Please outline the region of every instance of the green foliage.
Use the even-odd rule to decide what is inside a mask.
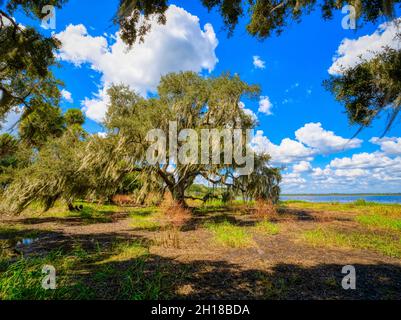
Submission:
[[[226,204],[234,200],[235,198],[235,196],[233,192],[229,189],[222,193],[222,201],[225,205]]]
[[[399,215],[401,212],[401,204],[384,204],[371,202],[367,202],[364,204],[360,202],[340,203],[315,203],[303,201],[286,201],[281,203],[283,206],[292,208],[309,210],[318,211],[341,212],[352,212],[360,214],[378,214]]]
[[[147,141],[146,136],[151,129],[160,129],[167,134],[171,120],[178,124],[177,132],[186,129],[193,129],[198,132],[202,129],[240,128],[244,130],[253,128],[256,123],[237,106],[241,98],[245,95],[252,97],[256,96],[260,89],[256,86],[249,85],[236,76],[231,76],[227,74],[214,78],[204,78],[192,72],[177,73],[169,74],[162,78],[158,87],[158,97],[146,99],[141,97],[124,86],[114,86],[109,89],[110,104],[104,125],[109,129],[107,138],[97,138],[91,139],[88,152],[83,162],[85,168],[97,168],[102,181],[121,181],[128,172],[140,172],[142,187],[147,193],[153,190],[161,193],[166,186],[177,201],[184,201],[185,191],[191,186],[198,175],[206,177],[210,175],[220,176],[220,182],[225,184],[228,172],[233,175],[238,164],[200,164],[195,163],[185,164],[178,163],[173,172],[164,164],[151,165],[146,162],[146,153],[151,143]],[[277,182],[269,176],[258,183]],[[261,167],[266,164],[267,157],[259,163],[261,172],[268,174]],[[221,158],[225,149],[221,148]],[[199,133],[198,138],[200,143],[201,136]]]
[[[386,133],[395,120],[401,108],[401,50],[396,50],[387,48],[381,53],[376,55],[373,59],[367,60],[363,60],[354,67],[344,70],[343,74],[339,76],[333,76],[325,82],[325,86],[335,95],[336,99],[345,105],[349,119],[352,124],[358,124],[364,127],[369,126],[372,122],[379,114],[384,112],[388,114]]]
[[[0,135],[0,167],[7,166],[9,166],[15,161],[13,160],[18,148],[18,143],[17,139],[9,134],[5,133]]]
[[[32,17],[39,18],[39,19],[43,17],[42,8],[47,5],[51,5],[56,7],[60,9],[68,0],[9,0],[6,5],[7,10],[11,13],[14,13],[17,9],[21,9],[28,15]]]
[[[26,12],[37,18],[41,17],[41,5],[46,4],[60,5],[65,1],[35,1],[11,0],[6,3],[6,11],[0,10],[0,43],[2,44],[0,48],[0,119],[14,107],[22,104],[27,112],[33,106],[37,106],[43,104],[57,106],[59,102],[60,96],[59,88],[60,82],[55,80],[49,68],[57,64],[54,52],[60,45],[59,41],[55,38],[46,38],[34,29],[28,26],[21,27],[17,22],[13,20],[12,16],[16,9],[21,8]]]
[[[81,126],[83,125],[85,121],[85,117],[81,110],[79,109],[68,109],[64,115],[64,118],[67,126],[72,126],[76,125]]]
[[[359,206],[365,206],[367,205],[367,201],[363,199],[359,199],[355,201],[354,200],[353,204]]]
[[[166,298],[172,294],[169,286],[173,277],[168,274],[175,274],[170,270],[163,271],[161,267],[156,266],[149,272],[147,261],[149,254],[148,248],[140,242],[117,242],[107,249],[98,246],[95,250],[86,250],[79,244],[74,244],[72,250],[66,252],[54,251],[43,257],[30,257],[26,259],[22,258],[0,260],[0,300],[49,300],[56,299],[60,300],[109,299],[137,300]],[[56,269],[57,275],[56,282],[57,290],[44,290],[41,285],[44,275],[41,271],[44,265],[53,265]],[[112,283],[116,286],[104,286],[105,283]],[[89,271],[82,273],[83,268]]]
[[[32,164],[16,172],[16,176],[11,184],[7,189],[4,195],[4,202],[11,212],[19,212],[25,208],[34,201],[40,202],[46,210],[53,206],[56,201],[61,198],[69,203],[86,192],[91,181],[89,177],[83,173],[79,172],[84,143],[74,132],[68,130],[62,137],[52,140],[42,147]]]
[[[0,195],[4,188],[12,181],[14,168],[18,165],[18,140],[14,137],[6,133],[0,135]]]
[[[248,33],[261,39],[269,38],[273,33],[281,34],[287,25],[292,21],[299,22],[304,14],[308,14],[318,5],[318,1],[314,0],[292,0],[288,1],[266,0],[201,0],[202,4],[210,11],[214,9],[218,10],[228,31],[229,35],[232,34],[240,19],[246,12],[248,19],[247,29]],[[168,7],[168,0],[121,0],[119,10],[116,16],[115,21],[120,24],[122,31],[122,39],[131,46],[138,39],[142,41],[151,28],[149,21],[152,17],[156,17],[157,21],[162,24],[166,24],[166,18],[165,14]],[[324,0],[320,3],[323,19],[331,19],[334,11],[340,10],[347,4],[352,5],[356,8],[358,17],[360,21],[374,22],[384,16],[389,17],[393,17],[395,11],[394,6],[399,5],[400,0],[385,0],[381,1],[361,0]],[[140,14],[144,14],[144,19],[140,20]]]
[[[148,208],[146,211],[137,210],[132,213],[131,216],[130,222],[130,226],[136,230],[141,230],[156,231],[160,229],[161,225],[157,220],[156,217],[156,212],[154,211],[150,212]]]
[[[35,257],[27,259],[21,258],[14,262],[10,263],[5,263],[5,270],[0,270],[0,300],[19,300],[32,299],[37,300],[62,299],[76,299],[83,298],[87,294],[78,283],[74,283],[67,273],[67,269],[71,262],[67,261],[69,257],[63,257],[62,251],[54,251],[43,257]],[[51,265],[55,267],[57,271],[57,290],[44,290],[42,287],[42,280],[44,276],[42,269],[44,265]]]
[[[114,20],[120,25],[121,31],[121,37],[123,41],[132,46],[138,38],[142,42],[146,34],[150,29],[150,18],[155,17],[160,24],[166,24],[166,19],[164,14],[168,7],[167,0],[120,0],[119,8]],[[143,19],[141,19],[141,15],[143,15]]]
[[[65,130],[64,121],[60,108],[45,104],[41,104],[33,106],[33,107],[25,112],[20,122],[19,129],[19,133],[21,140],[31,147],[35,147],[39,148],[44,145],[47,141],[61,136]]]
[[[281,173],[279,168],[273,168],[267,165],[271,157],[265,154],[266,155],[259,155],[255,156],[254,169],[250,175],[241,176],[234,180],[234,189],[238,190],[248,199],[265,200],[269,200],[275,203],[279,201],[280,189],[279,185],[281,181]]]

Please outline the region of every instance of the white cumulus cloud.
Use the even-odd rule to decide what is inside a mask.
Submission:
[[[238,104],[240,108],[244,111],[244,113],[251,117],[254,121],[258,120],[257,115],[250,109],[245,107],[247,106],[242,102],[238,102],[240,103]]]
[[[65,89],[64,88],[61,92],[62,98],[68,102],[71,103],[73,103],[73,100],[71,92],[70,92]]]
[[[385,154],[392,155],[401,155],[401,138],[399,137],[389,137],[379,138],[375,137],[370,140],[371,143],[379,145],[381,149]]]
[[[206,24],[202,30],[200,25],[199,18],[172,4],[166,12],[167,20],[166,25],[160,25],[156,21],[152,21],[152,29],[146,37],[145,42],[136,44],[129,50],[120,37],[118,32],[109,39],[104,36],[91,36],[84,25],[70,25],[63,31],[56,35],[62,43],[62,47],[58,55],[61,60],[70,62],[77,66],[88,64],[90,68],[100,73],[102,82],[100,91],[92,98],[85,99],[83,105],[88,117],[96,121],[101,121],[107,109],[105,90],[113,83],[117,84],[124,83],[145,97],[150,92],[155,92],[161,76],[171,72],[188,71],[199,72],[203,70],[212,71],[218,61],[215,52],[218,42],[212,24]]]
[[[354,139],[350,140],[337,135],[336,136],[334,132],[323,129],[321,123],[308,123],[303,127],[296,131],[295,134],[297,140],[312,148],[317,149],[319,153],[324,154],[328,154],[342,151],[360,147],[363,141],[359,139]]]
[[[271,110],[273,106],[268,96],[261,96],[260,98],[258,111],[266,115],[272,115],[272,111]]]
[[[356,139],[350,140],[336,135],[334,132],[325,130],[320,123],[308,123],[295,132],[296,140],[285,138],[281,141],[279,145],[272,143],[264,134],[263,130],[258,130],[252,141],[253,150],[258,153],[268,153],[272,158],[272,162],[277,165],[284,164],[291,164],[298,163],[293,166],[299,172],[311,170],[309,162],[313,160],[316,155],[326,155],[359,147],[363,140]]]
[[[303,160],[303,159],[312,160],[315,153],[314,151],[308,148],[301,143],[297,141],[292,140],[288,138],[283,139],[279,145],[274,144],[265,136],[263,130],[258,130],[252,141],[252,145],[255,152],[261,154],[265,153],[269,154],[272,158],[272,162],[276,164],[287,164]]]
[[[300,161],[299,163],[294,165],[293,168],[293,172],[298,173],[308,172],[312,170],[312,166],[311,166],[310,162],[306,161]]]
[[[385,46],[393,48],[400,48],[400,42],[395,37],[398,30],[395,22],[387,22],[380,25],[376,31],[372,34],[363,36],[353,40],[347,38],[343,39],[337,51],[336,55],[333,59],[333,63],[329,69],[328,72],[333,75],[337,75],[342,74],[343,70],[354,66],[358,64],[362,58],[368,60],[372,58],[378,53],[382,51]]]
[[[264,62],[260,57],[260,56],[255,55],[254,57],[253,55],[253,64],[255,68],[260,69],[264,69],[266,68],[265,64],[265,60]]]

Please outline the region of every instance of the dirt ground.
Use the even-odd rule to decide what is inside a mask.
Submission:
[[[287,208],[282,210],[275,219],[281,230],[277,235],[252,234],[255,245],[247,248],[232,248],[223,246],[213,241],[213,235],[204,227],[204,223],[224,219],[242,227],[252,227],[256,221],[254,217],[239,210],[221,210],[194,213],[193,218],[182,227],[179,233],[179,248],[162,244],[160,231],[148,230],[137,230],[130,225],[131,219],[127,212],[111,212],[108,220],[83,223],[79,217],[17,217],[3,216],[0,221],[3,226],[16,224],[24,226],[24,231],[39,231],[38,240],[23,249],[25,255],[45,253],[54,248],[65,248],[77,242],[87,249],[96,243],[106,247],[117,240],[126,240],[139,239],[148,246],[150,254],[145,267],[150,273],[157,267],[162,267],[165,272],[174,274],[175,279],[172,283],[172,298],[185,299],[401,299],[401,260],[366,250],[325,247],[313,247],[301,239],[299,235],[304,231],[328,225],[347,230],[358,229],[358,225],[353,219],[354,213],[313,212]],[[343,290],[341,283],[343,278],[342,269],[344,265],[352,265],[356,268],[357,290]],[[118,267],[124,269],[130,261],[118,262]],[[4,239],[11,235],[0,235]]]

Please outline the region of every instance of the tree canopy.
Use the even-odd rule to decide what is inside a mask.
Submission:
[[[335,10],[340,10],[346,5],[354,6],[359,24],[366,22],[376,22],[380,17],[394,18],[395,7],[400,5],[401,0],[325,0],[319,1],[313,0],[201,0],[203,5],[210,10],[217,9],[222,18],[230,36],[238,23],[240,18],[246,15],[248,19],[247,30],[249,34],[260,39],[266,39],[275,33],[280,35],[291,22],[300,22],[303,16],[320,6],[323,19],[331,19]],[[325,83],[326,87],[335,94],[337,100],[345,104],[350,123],[355,123],[365,126],[370,124],[387,106],[392,106],[387,125],[386,131],[391,127],[399,111],[397,98],[394,89],[400,81],[399,75],[391,70],[396,70],[397,66],[395,59],[396,53],[386,49],[383,54],[379,54],[370,62],[361,60],[361,65],[347,70],[342,76],[332,77]],[[168,0],[153,0],[149,1],[133,0],[121,0],[120,10],[118,11],[116,21],[120,23],[122,39],[131,46],[138,39],[143,41],[151,26],[149,22],[152,17],[156,16],[159,23],[166,23],[165,13],[168,7]],[[377,73],[379,80],[372,77],[372,70]],[[380,66],[373,69],[373,65]],[[393,89],[386,89],[387,85]],[[143,13],[143,19],[139,18]],[[370,67],[370,71],[365,70]]]
[[[360,63],[353,67],[346,69],[340,76],[333,76],[325,82],[326,87],[335,95],[336,99],[345,105],[349,120],[353,124],[358,124],[362,128],[370,125],[374,119],[383,113],[387,114],[388,120],[384,134],[390,129],[401,109],[401,50],[387,48],[382,52],[377,54],[374,58],[369,60],[363,59]]]
[[[0,38],[2,45],[0,49],[0,121],[14,106],[23,105],[26,112],[32,105],[47,104],[57,107],[60,97],[59,87],[61,83],[54,78],[50,70],[56,63],[54,52],[60,45],[57,39],[45,37],[32,28],[26,26],[22,27],[12,18],[12,14],[18,9],[22,9],[26,14],[36,18],[42,18],[42,6],[51,4],[59,8],[68,0],[42,0],[38,1],[22,0],[8,0],[4,10],[0,10]],[[333,12],[340,9],[345,5],[352,5],[356,8],[358,21],[376,22],[381,16],[394,17],[395,7],[400,5],[401,0],[380,0],[376,1],[366,0],[244,0],[201,0],[202,4],[209,10],[218,10],[222,17],[229,34],[233,32],[241,17],[247,15],[248,19],[247,30],[249,34],[261,39],[266,39],[274,33],[280,34],[291,21],[300,21],[303,15],[307,14],[320,5],[323,19],[329,19],[333,16]],[[151,19],[155,19],[162,24],[166,23],[166,12],[168,8],[168,0],[120,0],[119,7],[114,20],[120,25],[121,37],[128,45],[133,45],[137,40],[144,41],[146,34],[151,30]],[[358,118],[349,113],[350,105],[346,102],[346,107],[352,124]],[[378,55],[376,60],[381,58],[387,65],[392,58]],[[365,105],[364,109],[375,109],[378,105]],[[336,95],[339,101],[345,102],[340,96]],[[349,77],[343,81],[350,81],[353,77]],[[353,96],[353,100],[361,100],[357,97]],[[387,75],[383,74],[380,78],[384,79]],[[362,115],[360,107],[357,114]],[[348,71],[348,76],[355,70]],[[377,71],[382,72],[382,68]]]
[[[81,110],[72,108],[73,109],[68,109],[64,115],[64,120],[65,118],[66,125],[70,127],[76,125],[81,126],[83,125],[85,121],[85,117]]]
[[[127,187],[127,182],[139,189],[139,199],[151,191],[156,191],[162,195],[167,188],[179,203],[185,204],[186,191],[198,177],[246,194],[250,199],[255,197],[278,201],[280,171],[270,167],[268,163],[269,159],[268,155],[257,155],[249,171],[241,175],[239,173],[246,163],[231,153],[226,155],[226,147],[237,148],[241,155],[254,155],[246,138],[248,134],[245,129],[253,129],[256,124],[253,118],[246,114],[240,106],[240,100],[245,96],[254,97],[258,95],[259,87],[247,84],[238,77],[227,74],[217,77],[204,78],[193,72],[167,74],[160,81],[157,97],[143,98],[123,85],[112,86],[109,91],[110,103],[104,124],[107,129],[106,137],[95,135],[90,136],[76,129],[83,117],[78,110],[67,112],[64,117],[71,126],[62,127],[60,134],[46,140],[31,157],[31,163],[16,171],[12,180],[4,192],[4,200],[10,212],[19,212],[33,201],[39,201],[48,210],[57,200],[62,199],[72,208],[72,200],[94,196],[107,200],[118,191]],[[166,158],[164,163],[161,158],[155,162],[149,162],[149,151],[155,143],[148,136],[153,129],[166,133]],[[41,123],[48,123],[39,110],[33,117],[34,137],[39,136],[38,141],[42,141]],[[206,162],[199,157],[193,158],[191,153],[202,154],[202,130],[213,131],[217,138],[212,135],[207,137],[207,151]],[[171,125],[175,125],[176,138],[178,156],[174,158],[174,147],[170,147],[170,143],[174,138],[171,134]],[[181,132],[193,128],[192,134],[183,137]],[[235,140],[243,142],[236,146]],[[240,134],[233,134],[236,128]],[[48,117],[58,116],[48,113]],[[20,126],[24,128],[24,119]],[[182,159],[191,159],[187,163]]]
[[[247,29],[248,33],[261,39],[265,39],[269,37],[274,33],[280,34],[291,21],[299,22],[304,14],[308,14],[318,6],[320,6],[323,19],[331,19],[335,10],[341,10],[344,5],[352,5],[356,8],[358,20],[368,22],[375,22],[382,16],[392,17],[394,13],[394,6],[400,4],[401,0],[324,0],[320,1],[314,0],[201,0],[202,4],[209,10],[217,9],[222,17],[229,34],[232,34],[239,21],[239,19],[247,14],[248,20]],[[143,41],[146,34],[151,29],[150,19],[156,17],[157,21],[162,24],[166,23],[166,18],[165,14],[168,8],[168,0],[120,0],[120,6],[116,16],[115,21],[120,24],[123,40],[131,46],[137,40]],[[140,18],[142,13],[143,19]]]
[[[0,10],[0,121],[11,110],[17,106],[23,106],[26,112],[33,107],[44,104],[54,106],[58,105],[60,97],[59,87],[62,83],[55,79],[49,67],[56,65],[56,60],[54,52],[60,45],[59,41],[53,37],[47,38],[29,26],[23,26],[16,22],[12,16],[15,11],[20,8],[26,13],[35,18],[41,18],[42,14],[42,7],[49,4],[59,7],[66,1],[62,0],[38,1],[18,0],[11,0],[6,3],[6,10]]]
[[[145,173],[147,179],[159,181],[168,189],[177,201],[184,202],[185,192],[194,182],[197,177],[202,177],[215,183],[237,187],[235,172],[240,168],[240,164],[235,161],[225,163],[224,158],[223,148],[219,149],[218,162],[208,161],[204,162],[196,161],[185,163],[178,161],[171,161],[174,150],[169,148],[171,137],[167,134],[166,139],[166,162],[148,163],[146,156],[151,144],[147,139],[148,133],[153,129],[159,129],[168,133],[172,122],[178,126],[174,129],[178,134],[184,129],[193,129],[199,134],[194,138],[196,147],[201,145],[201,129],[216,129],[220,130],[240,128],[244,130],[254,128],[255,122],[250,116],[245,114],[239,105],[240,100],[244,95],[255,96],[259,91],[258,87],[245,83],[237,76],[223,75],[219,77],[205,79],[193,72],[186,72],[166,75],[161,80],[158,90],[157,98],[144,99],[124,85],[114,86],[109,90],[110,102],[105,124],[109,131],[106,139],[97,139],[89,143],[89,151],[84,160],[84,167],[103,167],[100,171],[104,176],[104,180],[110,180],[110,176],[117,176],[127,172],[134,171]],[[277,185],[279,181],[279,172],[274,172],[277,178],[260,182]],[[176,147],[180,148],[189,142],[182,138]],[[233,143],[233,135],[223,142]],[[263,166],[268,166],[268,158],[264,158]],[[221,137],[214,143],[223,144]],[[250,147],[245,144],[242,151]],[[266,171],[262,173],[269,175],[273,173]]]

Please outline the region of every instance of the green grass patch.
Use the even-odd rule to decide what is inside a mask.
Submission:
[[[222,245],[235,248],[250,247],[254,245],[252,237],[244,228],[234,225],[227,221],[219,223],[208,223],[205,225],[208,230],[212,232],[214,236],[214,240],[218,243]]]
[[[84,208],[80,211],[69,211],[65,203],[61,201],[57,201],[54,207],[43,213],[43,208],[40,204],[35,202],[29,205],[30,206],[21,213],[22,216],[33,217],[40,217],[38,218],[47,217],[61,218],[74,217],[80,217],[86,221],[84,222],[109,222],[110,220],[109,215],[117,212],[121,212],[123,209],[115,205],[107,204],[102,204],[79,201],[73,203],[76,206],[81,206]]]
[[[280,231],[280,229],[278,225],[267,220],[262,220],[264,221],[258,222],[255,226],[255,230],[260,233],[271,235],[275,235],[279,233]]]
[[[0,300],[39,300],[62,299],[83,299],[92,297],[88,289],[81,283],[75,280],[71,277],[67,268],[72,266],[70,257],[66,258],[61,251],[54,251],[43,257],[34,257],[27,259],[21,258],[14,262],[9,262],[2,265],[5,269],[0,271]],[[42,282],[46,274],[42,273],[42,270],[45,265],[50,265],[55,267],[56,271],[56,290],[45,290],[42,286]]]
[[[130,243],[123,243],[119,244],[114,248],[113,252],[115,252],[115,254],[110,256],[109,258],[101,262],[103,263],[113,261],[125,261],[138,258],[148,256],[149,252],[148,248],[138,242],[132,242]]]
[[[369,214],[367,215],[359,215],[356,217],[356,221],[365,226],[381,228],[390,230],[401,231],[401,219],[390,217],[380,214]]]
[[[131,211],[130,218],[130,226],[135,229],[138,230],[142,230],[155,231],[159,230],[161,226],[160,222],[157,221],[157,217],[158,213],[156,210],[147,208],[142,208],[144,209],[136,209],[133,211]]]
[[[176,266],[168,264],[164,265],[152,263],[148,248],[143,242],[128,242],[124,241],[102,247],[98,246],[93,249],[83,248],[80,243],[74,243],[70,251],[53,251],[44,257],[32,256],[24,258],[10,259],[5,256],[3,261],[0,265],[0,300],[58,300],[115,299],[122,300],[165,299],[171,298],[174,294],[174,284],[184,277],[186,271]],[[56,270],[56,290],[43,290],[42,283],[45,276],[42,271],[44,265],[54,266]]]
[[[323,246],[347,248],[364,249],[378,252],[391,257],[401,258],[401,242],[399,238],[397,239],[390,235],[380,235],[372,233],[367,233],[353,232],[347,233],[333,230],[317,229],[310,231],[306,231],[302,236],[305,241],[314,246]]]
[[[358,200],[354,202],[348,203],[339,203],[335,202],[317,203],[303,201],[293,200],[288,201],[284,201],[280,202],[281,208],[288,208],[308,210],[319,211],[342,212],[349,212],[361,214],[382,214],[401,217],[401,204],[386,204],[370,202],[366,202],[365,200]]]

